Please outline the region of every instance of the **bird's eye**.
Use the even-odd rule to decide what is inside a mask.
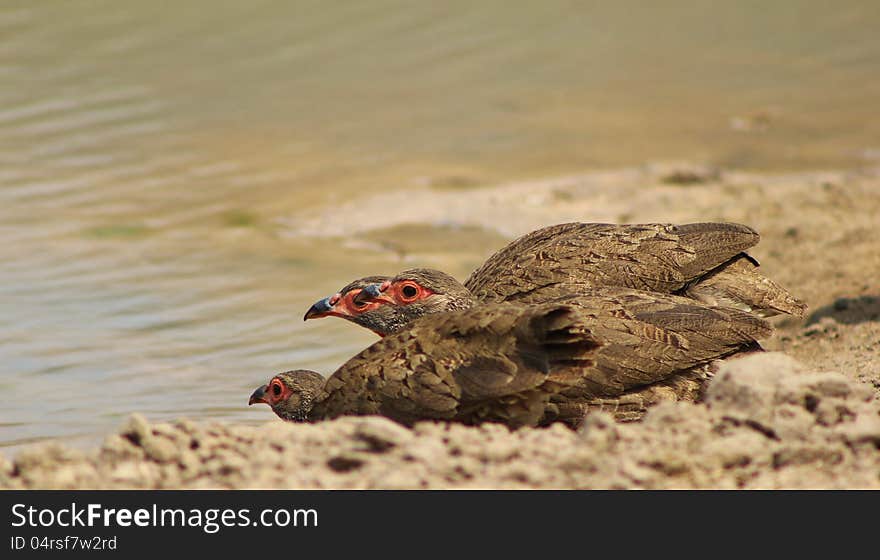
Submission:
[[[272,384],[271,388],[272,392],[276,397],[281,395],[282,391],[281,383],[277,380],[272,383]]]
[[[402,298],[406,301],[411,301],[417,298],[420,292],[418,285],[411,283],[407,283],[402,286],[400,291]]]
[[[351,301],[355,308],[359,309],[363,308],[367,305],[366,301],[362,300],[357,297],[361,290],[352,293]]]

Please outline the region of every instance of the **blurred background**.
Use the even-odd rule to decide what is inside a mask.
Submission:
[[[875,166],[880,162],[880,3],[875,1],[601,2],[597,1],[363,2],[216,1],[168,2],[103,0],[27,1],[0,2],[0,367],[0,451],[13,451],[24,443],[59,437],[75,444],[95,441],[135,410],[156,421],[183,416],[261,422],[272,418],[266,407],[246,407],[249,393],[276,371],[304,367],[329,373],[375,337],[340,320],[302,322],[306,308],[354,278],[426,264],[445,268],[462,279],[493,250],[530,227],[572,219],[610,219],[600,211],[569,216],[534,214],[534,224],[497,208],[522,192],[514,185],[597,171],[608,173],[673,160],[768,173]]]

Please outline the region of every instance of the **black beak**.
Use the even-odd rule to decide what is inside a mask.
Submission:
[[[324,317],[329,312],[332,310],[333,306],[330,302],[330,297],[320,300],[311,306],[304,316],[304,321],[311,319]]]
[[[255,390],[250,397],[248,403],[249,406],[258,403],[269,403],[265,400],[265,396],[268,385],[263,385]]]

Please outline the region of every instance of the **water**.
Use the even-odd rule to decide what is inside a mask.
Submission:
[[[430,184],[456,189],[683,157],[729,167],[777,170],[876,165],[880,148],[880,5],[875,2],[684,2],[650,5],[634,2],[327,3],[202,1],[182,3],[95,1],[38,2],[5,0],[0,6],[0,253],[0,443],[8,452],[34,441],[58,437],[77,444],[93,442],[136,410],[156,421],[184,416],[254,422],[268,420],[269,411],[244,406],[252,389],[277,370],[303,366],[328,373],[374,337],[340,321],[301,322],[307,306],[357,276],[394,270],[424,261],[463,276],[510,233],[499,219],[498,231],[459,229],[454,216],[436,218],[435,226],[351,237],[365,228],[349,220],[332,220],[334,208],[358,198]],[[414,248],[434,247],[442,257],[399,259]]]

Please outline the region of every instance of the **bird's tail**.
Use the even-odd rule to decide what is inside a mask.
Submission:
[[[530,364],[548,374],[548,382],[569,386],[576,384],[585,369],[595,365],[596,351],[605,345],[593,332],[589,326],[582,310],[575,306],[565,305],[542,305],[537,307],[528,315],[520,335],[520,351],[531,360]]]
[[[711,306],[719,306],[736,308],[763,317],[771,317],[781,313],[799,317],[803,316],[807,308],[805,303],[796,298],[785,289],[770,279],[758,272],[758,262],[748,255],[743,253],[683,290],[683,294]]]

